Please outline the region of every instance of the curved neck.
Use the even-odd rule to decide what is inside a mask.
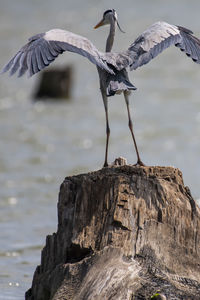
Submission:
[[[115,30],[116,25],[115,27],[115,22],[116,21],[110,23],[110,31],[107,39],[106,46],[106,52],[111,52],[112,47],[114,42]]]

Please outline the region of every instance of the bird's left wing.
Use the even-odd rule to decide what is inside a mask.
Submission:
[[[108,66],[103,54],[86,38],[75,34],[71,32],[59,29],[53,29],[44,33],[38,34],[30,38],[28,43],[21,48],[17,53],[6,65],[2,70],[2,73],[10,70],[10,75],[13,75],[17,70],[19,77],[23,75],[27,70],[30,76],[31,76],[40,71],[54,61],[57,56],[65,51],[74,52],[88,58],[91,62],[110,73],[113,74],[113,70]]]
[[[136,69],[141,66],[147,63],[167,48],[173,45],[177,47],[182,51],[186,53],[186,55],[192,58],[195,63],[200,63],[200,40],[194,36],[192,31],[183,27],[179,26],[171,25],[165,22],[157,22],[151,26],[145,31],[131,44],[126,53],[129,57],[131,61],[130,66],[130,70]]]

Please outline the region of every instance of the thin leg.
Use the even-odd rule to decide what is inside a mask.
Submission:
[[[108,102],[107,97],[102,91],[102,96],[104,104],[106,119],[106,145],[105,156],[104,167],[107,167],[108,165],[108,159],[107,161],[108,153],[108,146],[109,142],[110,130],[108,116]]]
[[[134,144],[137,156],[137,161],[136,165],[145,166],[143,162],[141,161],[139,153],[137,146],[135,137],[133,131],[133,126],[130,114],[129,103],[128,93],[124,92],[124,95],[127,107],[128,117],[128,123],[129,129],[130,129]]]

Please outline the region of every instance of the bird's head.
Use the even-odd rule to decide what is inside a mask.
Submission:
[[[120,31],[124,33],[121,28],[118,22],[117,14],[115,10],[113,9],[109,9],[104,12],[103,17],[99,23],[93,28],[96,29],[102,26],[112,24],[117,24],[117,25],[120,30]]]

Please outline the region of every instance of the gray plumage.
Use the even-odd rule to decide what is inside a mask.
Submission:
[[[58,29],[54,29],[31,37],[26,45],[21,48],[17,53],[6,65],[2,70],[2,72],[10,71],[10,76],[18,71],[18,77],[23,76],[27,71],[30,77],[40,71],[54,61],[57,56],[65,51],[73,52],[84,56],[97,66],[100,80],[100,86],[106,114],[106,130],[107,134],[105,159],[104,166],[107,166],[107,156],[110,131],[108,119],[107,97],[122,93],[123,91],[127,107],[129,120],[129,126],[132,135],[137,156],[137,164],[143,165],[139,155],[132,127],[132,122],[130,118],[129,103],[128,96],[131,90],[135,90],[137,88],[129,81],[127,69],[134,70],[150,61],[167,48],[173,45],[179,48],[196,63],[200,63],[200,40],[194,36],[192,31],[180,26],[171,25],[165,22],[157,22],[151,26],[145,31],[132,43],[128,49],[122,52],[118,53],[111,52],[114,40],[116,25],[122,32],[117,19],[117,14],[113,8],[104,12],[102,20],[94,27],[97,28],[103,25],[110,24],[110,31],[106,43],[106,52],[101,52],[86,38],[64,30]]]
[[[97,50],[95,46],[87,39],[83,37],[64,30],[58,29],[54,29],[44,33],[38,34],[30,38],[28,43],[19,50],[18,52],[9,62],[3,69],[2,72],[10,71],[10,75],[13,75],[19,69],[18,77],[22,76],[27,70],[29,73],[29,77],[40,71],[54,61],[57,56],[65,51],[74,52],[86,57],[93,63],[100,67],[104,69],[108,72],[112,74],[113,70],[109,68],[101,52]]]

